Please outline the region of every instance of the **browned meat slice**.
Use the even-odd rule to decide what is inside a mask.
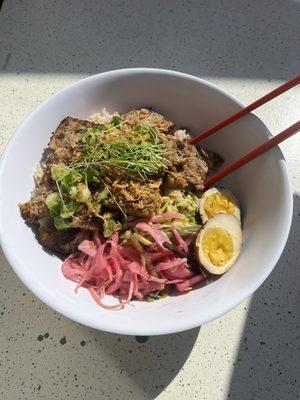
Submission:
[[[188,186],[190,190],[200,190],[204,188],[204,184],[203,183],[205,179],[208,169],[206,162],[198,155],[197,151],[194,147],[193,149],[186,158],[185,162],[183,164],[183,168],[182,175],[186,180]]]
[[[42,221],[39,227],[37,236],[40,244],[44,246],[48,249],[56,252],[66,256],[75,251],[76,251],[79,244],[84,239],[89,237],[89,232],[81,231],[77,229],[69,229],[62,231],[57,230],[49,219],[45,219],[47,220]]]
[[[112,183],[111,190],[115,200],[111,200],[107,201],[106,206],[112,209],[118,209],[118,204],[127,214],[142,217],[152,216],[161,202],[161,197],[159,189],[161,184],[161,180],[157,180],[155,181],[150,181],[146,183],[129,181],[130,182],[120,182],[116,181]]]
[[[91,213],[88,209],[86,205],[82,204],[82,209],[79,211],[77,211],[75,216],[71,219],[70,226],[72,228],[77,228],[85,230],[91,230],[91,231],[99,229],[102,225],[102,220]]]
[[[170,171],[166,174],[165,179],[165,185],[167,189],[175,189],[182,190],[186,188],[187,186],[187,182],[182,172],[174,172]]]
[[[173,122],[172,122],[161,115],[153,111],[148,109],[142,108],[143,109],[133,110],[123,115],[123,119],[124,119],[132,126],[138,126],[149,125],[156,128],[159,132],[166,133],[173,133],[176,128]]]
[[[44,162],[43,170],[43,174],[41,178],[38,182],[38,187],[43,189],[44,191],[53,192],[51,191],[56,191],[57,189],[55,182],[52,178],[51,173],[51,168],[53,164],[57,164],[59,161],[52,152],[47,156],[47,157]]]
[[[119,132],[110,132],[103,138],[108,141],[112,141],[115,136],[120,137],[120,131],[123,141],[132,136],[132,127],[143,125],[149,125],[156,128],[159,133],[159,139],[164,148],[164,156],[167,161],[167,171],[163,168],[153,179],[146,182],[140,181],[136,178],[126,178],[118,171],[103,167],[103,171],[107,173],[106,182],[111,194],[105,204],[108,209],[119,210],[121,208],[126,214],[139,217],[147,217],[155,214],[162,201],[161,192],[163,180],[167,188],[188,189],[193,191],[201,189],[209,167],[216,166],[220,160],[215,154],[202,150],[188,144],[184,137],[174,136],[176,128],[173,123],[161,115],[147,109],[140,109],[131,111],[121,117],[129,123],[123,124]],[[26,222],[37,226],[38,230],[37,236],[40,243],[47,248],[60,254],[67,255],[76,250],[79,243],[84,239],[90,237],[91,231],[101,228],[102,221],[89,206],[82,205],[76,209],[76,213],[70,220],[70,228],[62,231],[56,229],[51,218],[45,202],[48,193],[56,191],[56,185],[51,176],[51,165],[61,162],[69,165],[80,160],[82,155],[82,136],[89,127],[98,127],[96,123],[73,118],[68,116],[60,124],[50,139],[49,147],[43,157],[43,170],[37,179],[36,197],[30,201],[19,206],[22,216]]]
[[[47,195],[41,195],[35,199],[19,205],[20,210],[22,216],[26,222],[30,224],[34,223],[38,223],[38,220],[44,217],[48,214],[48,209],[45,203],[45,198],[46,200]]]
[[[47,195],[42,195],[35,199],[19,205],[22,216],[28,224],[35,224],[38,226],[37,237],[41,245],[45,246],[48,249],[62,254],[67,255],[76,250],[79,243],[83,240],[83,236],[88,237],[88,231],[84,231],[81,235],[81,231],[77,229],[69,229],[62,231],[58,231],[54,226],[49,214],[47,207],[44,202]]]
[[[46,217],[49,217],[49,212],[45,202],[47,195],[41,195],[35,199],[19,205],[20,210],[22,216],[27,223],[31,224],[35,223],[37,224]],[[82,211],[77,213],[76,217],[74,217],[70,223],[70,228],[79,228],[85,230],[94,230],[99,229],[100,225],[100,220],[94,217],[88,211],[86,207],[83,207]]]
[[[55,182],[52,178],[51,171],[51,164],[49,163],[47,163],[43,170],[43,175],[39,183],[38,187],[50,192],[53,191],[57,191],[56,183]]]
[[[71,163],[75,162],[79,160],[81,156],[80,146],[79,146],[82,135],[86,130],[88,128],[97,126],[97,124],[89,121],[77,119],[78,118],[67,117],[61,122],[56,130],[53,134],[51,138],[49,143],[49,147],[53,152],[58,162]]]
[[[218,170],[223,163],[224,161],[222,157],[216,153],[212,151],[207,150],[203,148],[198,148],[198,151],[202,158],[204,159],[208,166],[209,172],[212,172]]]
[[[181,189],[188,188],[191,190],[201,190],[203,187],[203,182],[206,176],[208,169],[207,164],[198,152],[195,146],[189,144],[185,141],[180,140],[171,135],[160,135],[160,139],[164,145],[165,151],[165,157],[169,162],[169,166],[170,172],[166,174],[166,178],[165,182],[168,187]]]

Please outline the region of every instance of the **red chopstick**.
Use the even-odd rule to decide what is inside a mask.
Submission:
[[[238,160],[224,168],[212,176],[207,178],[204,182],[205,187],[212,185],[218,181],[236,170],[262,154],[266,152],[291,136],[297,133],[300,129],[300,120],[274,137],[268,140]]]
[[[188,142],[191,144],[195,144],[204,139],[243,116],[247,114],[281,94],[300,83],[300,74],[272,91],[241,110],[235,114],[217,124],[201,134],[193,138]]]

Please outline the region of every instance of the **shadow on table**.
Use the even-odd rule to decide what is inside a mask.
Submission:
[[[4,395],[8,398],[16,398],[17,394],[21,396],[20,379],[20,371],[26,368],[27,374],[23,382],[26,395],[33,399],[37,398],[36,393],[32,394],[31,374],[35,375],[35,391],[38,386],[36,382],[42,387],[40,395],[48,399],[67,398],[71,393],[81,399],[81,390],[85,391],[85,400],[99,398],[152,400],[168,386],[183,367],[191,352],[199,333],[199,328],[176,334],[148,337],[136,337],[106,333],[83,326],[63,317],[44,305],[23,286],[8,264],[0,247],[1,283],[0,281],[1,299],[0,354],[6,364],[5,371],[11,370],[13,374],[9,386],[5,388]],[[76,372],[75,382],[70,375],[71,370]],[[6,375],[0,376],[0,388],[4,380]],[[48,332],[47,339],[44,332]]]
[[[196,328],[191,330],[175,334],[159,336],[143,337],[117,336],[118,345],[116,346],[110,335],[99,333],[99,338],[103,345],[104,351],[118,370],[120,374],[126,375],[136,389],[133,397],[141,399],[153,399],[169,385],[183,367],[191,352],[200,330],[200,328]],[[127,385],[123,385],[120,389],[125,391]]]
[[[299,344],[300,335],[299,331],[300,321],[299,307],[300,303],[300,291],[299,287],[300,273],[300,197],[294,194],[294,210],[293,221],[290,234],[290,239],[275,269],[267,280],[253,296],[240,345],[228,393],[228,398],[236,400],[244,399],[251,400],[295,400],[299,394],[300,359]]]
[[[24,73],[75,73],[92,74],[119,68],[141,66],[150,66],[180,70],[200,76],[273,79],[287,79],[299,70],[299,60],[291,45],[299,36],[300,3],[290,0],[255,0],[247,2],[232,0],[183,0],[150,1],[146,0],[116,0],[111,2],[100,0],[66,2],[51,0],[45,2],[16,0],[12,2],[5,0],[0,15],[0,35],[3,40],[2,50],[0,54],[0,71]]]
[[[146,400],[152,400],[167,387],[182,369],[192,350],[199,333],[199,328],[176,334],[149,338],[141,337],[137,338],[104,333],[80,325],[60,316],[47,307],[43,306],[21,283],[6,262],[0,251],[1,265],[1,294],[3,318],[0,327],[0,338],[2,355],[7,367],[14,371],[10,382],[14,389],[20,386],[20,362],[29,373],[34,374],[42,387],[41,394],[49,398],[66,398],[69,393],[75,394],[81,397],[79,390],[85,391],[85,399],[104,398],[110,393],[114,384],[114,394],[118,392],[120,396],[114,398]],[[285,250],[274,271],[261,288],[254,294],[245,326],[228,392],[228,398],[236,400],[297,400],[297,381],[299,374],[299,343],[299,287],[300,197],[295,195],[293,223],[290,238]],[[78,381],[66,380],[66,371],[71,371],[75,365]],[[50,338],[39,341],[37,336],[46,332],[50,332]],[[31,383],[29,375],[25,380],[27,394],[30,393]],[[6,398],[15,398],[12,393],[12,387],[6,387]],[[38,375],[32,364],[33,360],[38,368]],[[79,389],[73,389],[76,383],[80,384]],[[20,352],[29,356],[20,358]],[[59,373],[58,385],[56,372]],[[66,335],[66,342],[62,341]]]

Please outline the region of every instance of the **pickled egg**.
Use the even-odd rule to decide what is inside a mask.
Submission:
[[[234,264],[241,251],[242,243],[242,232],[240,222],[238,218],[231,214],[217,214],[209,219],[200,230],[195,242],[195,255],[200,267],[204,269],[207,272],[214,275],[221,275],[228,271]]]
[[[233,215],[240,220],[240,209],[236,198],[229,190],[214,187],[204,192],[199,201],[199,209],[201,218],[203,223],[204,223],[210,218],[220,213]]]

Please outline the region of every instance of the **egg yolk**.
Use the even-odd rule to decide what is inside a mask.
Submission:
[[[229,198],[222,194],[218,193],[211,195],[207,197],[205,201],[204,208],[206,215],[210,218],[214,216],[219,213],[230,214],[234,215],[236,206],[235,205]]]
[[[233,251],[234,249],[232,237],[230,235],[227,231],[221,228],[210,228],[204,233],[202,241],[202,249],[207,259],[215,266],[222,266],[226,264],[233,256]]]

